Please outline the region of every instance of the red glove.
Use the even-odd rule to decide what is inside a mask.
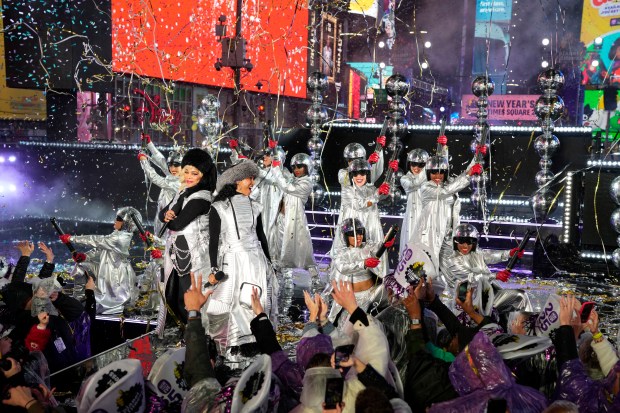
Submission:
[[[381,261],[377,258],[373,257],[370,257],[365,259],[364,264],[366,268],[374,268],[378,266],[380,262]]]
[[[510,249],[510,257],[514,256],[515,253],[519,254],[517,256],[519,259],[523,257],[524,256],[524,252],[523,250],[519,251],[518,247],[517,247]]]
[[[141,161],[143,160],[147,160],[147,156],[143,153],[141,151],[138,155],[138,160]]]
[[[392,238],[392,239],[384,243],[384,247],[389,248],[391,248],[393,246],[395,242],[395,238]]]
[[[72,258],[76,263],[80,263],[86,260],[86,254],[81,252],[78,252],[74,253]]]
[[[281,162],[277,160],[274,160],[272,163],[272,167],[279,167],[281,164]]]
[[[386,143],[386,136],[382,136],[384,135],[377,137],[376,143],[384,147]]]
[[[378,162],[379,160],[379,154],[375,152],[373,153],[372,153],[368,159],[368,161],[370,164],[374,164]]]
[[[438,137],[437,142],[438,143],[445,146],[447,144],[448,140],[446,136],[444,135],[442,135]]]
[[[142,133],[141,136],[141,140],[146,142],[148,144],[152,142],[151,137],[147,134]]]
[[[378,193],[381,195],[386,195],[388,194],[390,190],[390,186],[389,184],[384,182],[385,183],[382,183],[378,189]]]
[[[244,155],[240,153],[239,155],[238,153],[238,159],[248,159],[247,156]]]
[[[277,141],[270,139],[268,141],[268,147],[273,149],[277,147]]]
[[[477,153],[481,153],[482,155],[486,155],[487,151],[487,146],[485,145],[478,145],[477,148]]]
[[[469,172],[470,177],[471,176],[474,175],[480,175],[483,171],[483,169],[481,165],[479,164],[474,164],[471,168]]]
[[[139,234],[139,235],[142,240],[142,241],[146,242],[148,237],[149,239],[151,236],[150,232],[148,231],[147,230],[143,236],[143,234]]]
[[[510,277],[511,274],[510,271],[509,271],[505,269],[501,271],[496,274],[496,279],[501,281],[503,282],[507,282]]]
[[[391,169],[395,172],[397,172],[398,168],[398,164],[399,164],[398,160],[392,160],[394,161],[390,161],[388,166],[389,166],[390,170]]]
[[[151,251],[151,258],[155,259],[159,259],[162,258],[162,251],[158,249],[155,249]]]
[[[229,142],[229,147],[232,149],[234,149],[238,147],[238,141],[235,139],[230,139]]]
[[[70,242],[71,235],[69,234],[63,234],[59,236],[59,240],[60,239],[62,243],[67,244]]]

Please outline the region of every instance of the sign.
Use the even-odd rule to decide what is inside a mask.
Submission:
[[[492,95],[488,97],[488,117],[491,122],[495,120],[506,120],[515,121],[519,120],[528,121],[538,121],[534,111],[535,104],[540,95]],[[469,95],[463,95],[461,104],[462,110],[461,116],[463,119],[476,120],[477,106],[476,107],[477,98],[473,94]]]

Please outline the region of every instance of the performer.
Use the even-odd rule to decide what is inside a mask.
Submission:
[[[313,167],[311,158],[306,153],[300,153],[293,156],[291,160],[293,175],[282,170],[280,161],[273,161],[272,170],[274,182],[283,192],[283,201],[277,219],[278,254],[273,257],[283,269],[291,270],[295,268],[302,268],[308,270],[312,276],[318,276],[310,234],[305,213],[305,206],[312,191],[313,184],[310,175]]]
[[[407,196],[407,206],[401,229],[399,255],[401,255],[407,244],[413,242],[413,228],[417,221],[422,209],[422,202],[419,190],[423,184],[427,181],[425,166],[429,156],[425,150],[417,148],[410,151],[407,156],[407,167],[408,171],[400,180],[401,185],[404,189]]]
[[[155,165],[164,173],[163,177],[152,167],[146,154],[140,152],[138,158],[147,180],[158,186],[161,190],[158,198],[157,205],[156,216],[158,217],[161,210],[170,203],[179,191],[181,184],[181,180],[180,175],[181,171],[182,155],[180,151],[171,151],[168,157],[167,161],[152,142],[150,136],[143,134],[142,139],[146,142],[146,146],[151,156],[150,161]],[[159,234],[163,224],[159,219],[155,219],[154,226],[155,234]]]
[[[341,194],[341,205],[339,217],[339,226],[348,218],[357,218],[363,224],[366,229],[366,237],[369,242],[381,242],[384,236],[378,209],[379,195],[389,193],[389,185],[384,183],[380,186],[379,190],[370,182],[371,168],[368,162],[362,159],[356,159],[350,165],[348,169],[348,175],[352,185],[343,188]],[[333,260],[337,255],[338,251],[347,245],[343,237],[337,235],[334,239],[330,253]],[[386,259],[380,264],[379,273],[385,273],[387,266]]]
[[[209,240],[208,235],[208,212],[211,206],[213,192],[217,178],[216,167],[210,155],[202,149],[194,148],[186,152],[181,163],[182,168],[183,184],[181,190],[167,206],[160,211],[159,221],[166,223],[168,230],[164,255],[164,281],[166,285],[166,301],[176,318],[183,323],[187,323],[187,313],[183,301],[183,295],[191,285],[191,281],[188,277],[191,271],[196,274],[206,274],[210,266],[208,251]]]
[[[366,242],[366,231],[360,220],[353,218],[346,218],[340,228],[340,232],[344,242],[344,246],[336,251],[331,268],[330,281],[351,281],[356,300],[360,308],[367,312],[372,309],[379,310],[380,303],[387,304],[387,296],[381,282],[386,275],[385,266],[380,266],[380,260],[374,256],[383,242]],[[341,306],[334,302],[330,311],[329,318],[340,329],[344,327],[348,314]],[[390,248],[394,243],[394,239],[385,244],[386,248]]]
[[[452,248],[452,236],[453,228],[459,224],[460,203],[458,192],[469,185],[468,175],[481,172],[482,167],[472,161],[461,175],[448,181],[449,163],[447,158],[443,156],[432,156],[427,162],[426,167],[427,181],[420,187],[420,196],[422,200],[422,209],[413,231],[414,242],[422,243],[430,248],[430,252],[438,259],[443,252],[449,253]]]
[[[516,253],[523,254],[523,252],[518,252],[518,248],[514,248],[508,251],[490,250],[477,251],[477,246],[479,238],[479,231],[472,224],[460,224],[455,229],[453,239],[453,253],[444,255],[440,264],[443,280],[448,287],[446,291],[455,291],[459,282],[467,281],[471,284],[478,285],[479,292],[491,286],[493,294],[489,294],[489,301],[486,307],[482,301],[482,293],[477,294],[477,306],[484,315],[490,315],[491,303],[500,313],[518,310],[533,311],[528,295],[521,289],[502,289],[495,278],[505,281],[499,278],[488,269],[487,265],[509,260],[508,259]]]
[[[125,305],[135,301],[138,295],[138,291],[136,287],[136,276],[129,259],[129,249],[136,227],[131,217],[132,214],[141,220],[141,214],[133,207],[123,207],[117,211],[114,226],[114,232],[108,235],[92,235],[72,236],[66,233],[60,236],[61,241],[65,243],[82,244],[93,248],[85,254],[87,259],[80,264],[86,271],[96,276],[96,286],[95,293],[97,313],[102,314],[113,314],[122,313]]]
[[[277,285],[270,262],[268,247],[261,220],[261,205],[249,197],[258,168],[254,163],[248,160],[243,160],[225,171],[217,180],[217,195],[214,200],[209,216],[209,231],[210,237],[209,252],[210,260],[214,265],[208,280],[214,286],[214,291],[206,305],[206,313],[209,319],[209,333],[218,345],[218,353],[224,355],[228,361],[238,363],[246,361],[255,340],[250,329],[250,323],[254,316],[251,304],[252,288],[258,288],[261,304],[274,323],[277,309],[275,293]],[[223,273],[224,279],[218,280],[215,276]]]
[[[352,185],[348,173],[348,168],[354,160],[358,159],[362,160],[366,159],[366,150],[360,143],[350,143],[344,148],[343,155],[347,164],[347,168],[340,169],[338,173],[338,180],[342,188]],[[371,173],[369,181],[374,184],[383,173],[384,163],[383,151],[379,151],[379,153],[372,153],[368,160],[371,165]],[[377,137],[377,143],[383,147],[386,140],[384,136]]]

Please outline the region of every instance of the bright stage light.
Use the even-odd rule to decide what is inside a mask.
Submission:
[[[550,41],[548,38],[543,38],[542,41],[542,45],[545,46],[549,45]]]
[[[5,158],[2,156],[0,156],[0,163],[4,163],[5,162]]]
[[[8,160],[10,161],[8,162],[14,162],[16,161],[16,157],[14,155],[10,155],[12,156],[9,156]]]
[[[424,47],[427,48],[431,48],[431,44],[432,45],[430,41],[426,41],[424,44]]]

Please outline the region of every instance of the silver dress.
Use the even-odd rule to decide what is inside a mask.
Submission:
[[[154,168],[150,165],[149,161],[145,160],[140,162],[142,168],[148,181],[150,181],[161,189],[157,203],[156,217],[159,216],[159,212],[169,204],[175,197],[178,193],[181,185],[181,181],[179,177],[172,175],[169,171],[165,158],[157,149],[153,143],[149,143],[147,146],[151,155],[150,161],[156,165],[163,172],[165,176],[158,174]],[[158,234],[163,224],[158,218],[154,219],[154,228],[155,234]]]
[[[421,172],[417,174],[413,174],[410,170],[408,173],[401,177],[400,182],[407,196],[407,205],[401,228],[399,255],[401,255],[407,244],[412,242],[414,238],[414,227],[422,210],[422,200],[419,189],[427,181],[425,168],[422,168]]]
[[[312,191],[313,184],[309,176],[295,177],[291,175],[287,180],[280,167],[274,167],[272,171],[274,182],[283,191],[284,213],[279,213],[277,218],[279,230],[274,237],[280,238],[278,244],[281,244],[278,253],[271,258],[277,260],[282,268],[291,268],[316,269],[316,263],[314,259],[312,243],[305,212],[305,206]],[[272,235],[268,236],[271,242]]]
[[[441,277],[447,286],[446,292],[454,294],[458,282],[468,280],[470,283],[491,285],[493,292],[492,306],[496,308],[500,312],[517,310],[532,311],[532,306],[529,299],[525,291],[518,289],[503,289],[496,280],[495,276],[486,265],[507,261],[510,257],[508,250],[476,250],[464,255],[457,251],[452,251],[452,254],[444,254],[440,263],[441,271]]]
[[[256,341],[250,329],[250,322],[255,316],[251,307],[251,299],[252,287],[258,287],[260,294],[260,300],[266,314],[273,319],[277,309],[274,292],[277,287],[271,266],[264,253],[256,232],[257,220],[262,208],[260,204],[243,195],[236,195],[226,200],[214,202],[212,206],[217,212],[221,221],[221,228],[218,252],[217,265],[227,276],[217,284],[205,307],[209,325],[209,332],[218,345],[218,352],[223,355],[230,356],[226,350],[233,346],[237,346]]]
[[[138,298],[138,290],[136,286],[136,276],[129,259],[129,249],[134,233],[116,230],[111,235],[93,235],[71,236],[71,243],[89,246],[94,248],[86,253],[87,259],[81,265],[87,270],[96,275],[96,284],[95,295],[97,306],[97,314],[113,314],[122,313],[125,305]]]
[[[382,243],[370,242],[364,243],[359,247],[343,247],[336,251],[330,269],[330,281],[347,281],[353,283],[363,282],[371,279],[373,274],[377,277],[382,279],[386,275],[385,270],[381,265],[375,268],[364,268],[365,258],[374,257],[375,253]],[[377,305],[382,301],[387,302],[387,294],[382,284],[377,283],[370,289],[354,293],[359,307],[366,311]],[[328,317],[333,323],[342,309],[342,313],[340,320],[344,320],[348,313],[339,305],[334,301]],[[345,322],[338,322],[339,327],[344,326]]]
[[[413,231],[413,241],[428,246],[433,254],[439,258],[443,243],[452,250],[452,238],[453,228],[459,224],[460,202],[457,195],[459,191],[465,188],[469,185],[469,178],[465,172],[452,180],[439,185],[432,181],[428,181],[423,184],[420,189],[420,195],[422,202],[422,210],[419,215]]]
[[[255,181],[250,197],[254,200],[258,201],[262,206],[261,218],[263,229],[268,241],[270,256],[274,258],[279,255],[281,248],[281,238],[278,234],[276,229],[277,225],[277,220],[283,195],[282,190],[278,187],[273,179],[274,175],[270,167],[266,169],[260,169],[259,174]]]

